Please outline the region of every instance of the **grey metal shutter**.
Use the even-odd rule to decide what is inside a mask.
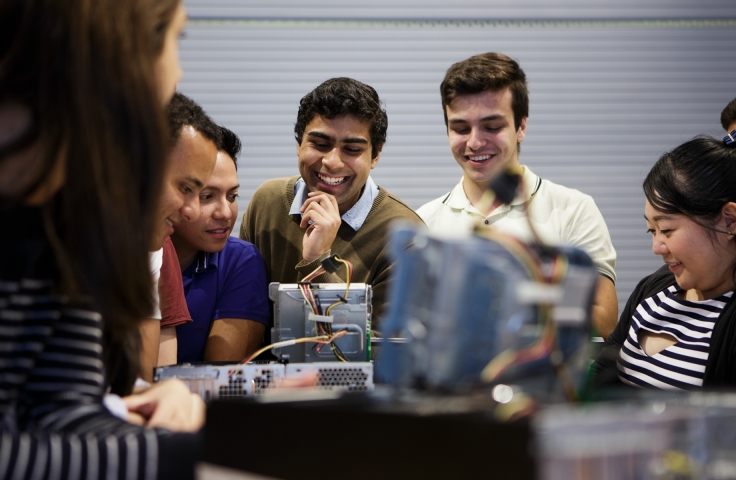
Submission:
[[[241,186],[240,215],[244,212],[252,193],[265,179],[297,174],[293,128],[299,99],[325,79],[347,75],[374,86],[385,103],[389,119],[388,141],[373,176],[377,183],[416,207],[450,190],[462,174],[449,152],[438,90],[445,71],[452,63],[485,51],[500,51],[518,60],[528,76],[530,93],[530,118],[520,160],[544,178],[592,195],[606,220],[618,255],[617,290],[621,307],[638,281],[662,264],[652,253],[644,221],[641,181],[661,153],[698,134],[724,135],[718,121],[722,109],[736,94],[734,60],[730,53],[736,42],[736,5],[730,1],[651,1],[646,7],[632,0],[618,2],[472,1],[403,1],[375,0],[368,6],[356,2],[283,0],[268,2],[225,0],[188,0],[186,4],[191,18],[180,50],[185,73],[179,89],[201,103],[214,119],[239,134],[244,146],[239,172]]]

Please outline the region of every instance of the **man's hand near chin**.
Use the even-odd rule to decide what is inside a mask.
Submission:
[[[335,196],[322,192],[311,192],[301,208],[302,216],[300,227],[307,229],[303,238],[302,258],[306,264],[317,259],[325,252],[331,249],[341,223],[341,219],[337,202]]]

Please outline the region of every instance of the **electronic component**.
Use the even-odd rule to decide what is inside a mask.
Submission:
[[[198,394],[205,400],[217,398],[245,397],[260,394],[264,390],[273,386],[275,382],[283,380],[285,376],[284,366],[280,364],[237,364],[216,366],[216,365],[184,364],[162,367],[157,367],[154,371],[154,382],[158,382],[166,379],[177,378],[185,382],[191,391]]]
[[[285,365],[277,363],[259,364],[204,365],[186,364],[155,368],[154,382],[175,378],[184,381],[192,392],[198,394],[205,400],[220,398],[239,398],[259,395],[284,379],[299,377],[311,373],[316,374],[317,381],[315,386],[322,390],[357,392],[370,391],[374,390],[373,375],[373,364],[369,362],[326,362],[313,364],[291,364]]]
[[[523,170],[519,167],[511,167],[506,169],[505,169],[493,178],[488,184],[488,188],[494,192],[499,202],[506,204],[510,204],[516,196],[523,174]]]
[[[324,363],[298,364],[291,363],[286,365],[286,377],[298,377],[303,375],[312,373],[316,374],[317,380],[317,387],[324,390],[346,390],[352,392],[372,391],[374,387],[373,380],[373,364],[370,362],[326,362]]]
[[[334,273],[338,271],[341,267],[340,258],[336,253],[332,255],[325,258],[320,261],[321,266],[325,269],[326,272],[330,273]]]
[[[406,344],[386,344],[377,359],[376,369],[380,380],[394,384],[443,391],[465,392],[483,385],[504,382],[523,385],[527,390],[558,396],[568,391],[572,383],[577,386],[587,365],[590,336],[590,312],[598,275],[589,257],[578,249],[529,246],[508,236],[489,234],[489,238],[476,236],[460,239],[440,239],[412,226],[393,230],[390,252],[395,259],[394,276],[389,293],[389,310],[383,324],[384,336],[410,339]]]
[[[370,335],[372,290],[370,285],[362,283],[347,284],[310,284],[310,290],[314,298],[314,303],[323,308],[330,306],[329,315],[315,314],[305,298],[299,284],[287,284],[271,283],[269,287],[269,296],[274,303],[274,325],[271,331],[271,339],[274,343],[321,335],[317,323],[328,324],[333,333],[347,332],[334,341],[345,360],[352,362],[365,362],[370,360]],[[305,343],[273,348],[274,355],[282,362],[295,363],[334,362],[339,358],[330,344],[306,344]]]

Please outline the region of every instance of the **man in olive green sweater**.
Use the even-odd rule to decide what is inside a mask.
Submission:
[[[376,185],[370,177],[370,171],[376,166],[386,139],[387,117],[376,91],[371,87],[350,78],[332,78],[301,99],[295,130],[300,177],[268,180],[256,191],[243,217],[240,237],[256,245],[265,259],[268,282],[295,283],[317,268],[321,260],[335,253],[353,264],[353,282],[371,283],[373,290],[373,329],[380,329],[379,320],[385,308],[387,284],[391,270],[391,263],[387,256],[388,226],[394,220],[422,223],[421,219],[401,200]],[[324,274],[314,279],[315,283],[345,283],[345,273],[340,270],[334,274]]]

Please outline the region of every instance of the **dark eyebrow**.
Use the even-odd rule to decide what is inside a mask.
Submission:
[[[200,188],[203,188],[203,182],[195,177],[188,176],[184,178],[186,179],[186,180],[192,183],[196,186]]]
[[[307,133],[308,138],[309,137],[315,137],[320,138],[325,140],[334,141],[334,138],[324,133],[317,131],[311,131]]]
[[[651,221],[653,221],[666,220],[672,218],[668,215],[665,214],[661,215],[657,215],[653,217]],[[646,221],[650,221],[646,216],[645,214],[644,217]]]
[[[479,121],[481,122],[494,121],[501,120],[505,120],[505,116],[498,114],[494,114],[496,115],[491,115],[483,118]],[[453,124],[458,123],[468,123],[466,120],[462,119],[451,119],[450,118],[449,123]]]
[[[333,142],[335,141],[335,138],[324,133],[317,131],[312,131],[306,134],[309,137],[316,137]],[[368,144],[368,141],[366,139],[359,137],[355,137],[353,138],[348,138],[340,140],[343,143],[349,143]]]
[[[220,188],[212,185],[207,185],[203,190],[203,191],[207,191],[220,192],[221,190]],[[231,187],[226,191],[231,191],[240,188],[240,184],[236,185]]]
[[[498,114],[494,115],[492,115],[481,119],[481,122],[490,121],[503,120],[507,119],[502,115]]]

